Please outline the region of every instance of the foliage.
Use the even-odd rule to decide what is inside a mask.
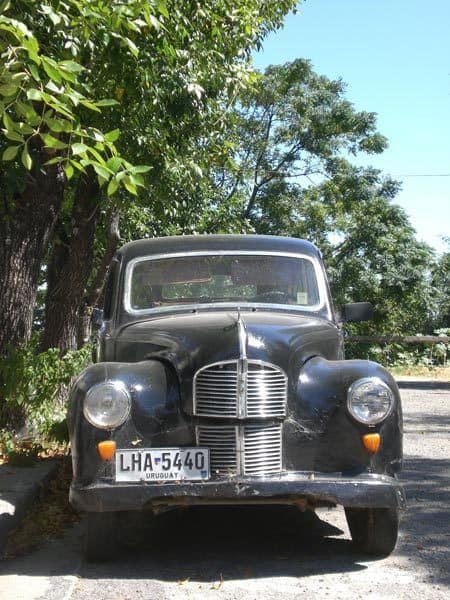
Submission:
[[[208,217],[200,221],[206,230],[222,231],[225,222],[234,231],[245,229],[258,233],[308,238],[321,248],[331,279],[333,295],[338,306],[347,301],[370,300],[376,305],[376,319],[373,325],[358,326],[361,332],[413,332],[429,325],[436,303],[429,281],[433,258],[431,249],[418,241],[404,211],[392,202],[399,188],[399,183],[373,169],[353,166],[349,158],[356,153],[379,153],[386,147],[386,139],[377,132],[375,114],[356,110],[345,97],[345,86],[341,80],[333,81],[314,72],[309,61],[299,59],[294,62],[268,68],[258,79],[251,91],[242,95],[239,108],[235,110],[230,122],[231,157],[212,173],[215,201],[210,205]]]
[[[200,4],[173,0],[129,0],[126,4],[101,0],[50,0],[38,2],[31,0],[4,0],[0,7],[0,38],[3,66],[0,85],[0,116],[3,120],[3,162],[19,160],[27,170],[31,168],[35,152],[45,151],[47,160],[63,163],[68,178],[92,165],[101,184],[108,183],[107,194],[114,194],[120,186],[133,195],[144,185],[142,174],[153,168],[156,178],[163,169],[176,178],[198,179],[203,171],[191,154],[185,160],[177,145],[186,137],[192,139],[191,127],[212,120],[219,121],[225,106],[251,79],[248,61],[250,51],[268,31],[281,25],[284,14],[296,4],[286,0],[271,4],[254,0],[250,2],[208,1]],[[125,158],[145,159],[149,166],[132,166]],[[211,133],[208,144],[212,143],[217,126]],[[213,104],[220,107],[220,113],[213,109]]]
[[[0,378],[1,384],[0,395],[8,405],[24,408],[28,426],[43,438],[55,433],[55,424],[65,418],[66,407],[64,403],[57,402],[62,390],[67,390],[72,380],[90,362],[90,345],[85,346],[82,350],[69,352],[61,358],[58,349],[54,348],[42,353],[38,352],[39,342],[38,336],[34,336],[29,342],[16,349],[11,349],[8,356],[0,362]]]
[[[250,90],[240,96],[240,105],[233,113],[231,123],[233,136],[228,142],[234,147],[233,162],[228,159],[215,176],[217,195],[230,203],[230,210],[237,202],[242,216],[257,222],[261,216],[261,202],[271,191],[271,187],[279,182],[290,182],[288,191],[301,190],[311,182],[311,177],[328,175],[333,167],[333,160],[343,152],[354,154],[360,151],[370,153],[381,152],[386,146],[386,139],[376,131],[375,113],[358,112],[345,97],[345,86],[341,80],[331,80],[314,72],[308,60],[298,59],[290,63],[269,67],[258,78]]]
[[[450,326],[450,238],[446,238],[448,249],[435,262],[432,268],[432,275],[431,282],[432,288],[436,301],[434,320],[435,325],[445,328]]]
[[[113,179],[127,188],[135,189],[134,179],[149,168],[141,166],[134,167],[120,156],[115,144],[120,132],[116,129],[108,131],[93,125],[91,113],[100,113],[120,103],[116,98],[104,98],[101,90],[94,90],[90,81],[92,77],[86,50],[90,46],[93,53],[94,31],[98,34],[96,41],[100,41],[106,32],[133,57],[137,54],[130,36],[141,32],[143,27],[155,27],[158,20],[150,5],[142,2],[129,2],[127,8],[122,4],[71,0],[64,2],[32,2],[28,0],[2,1],[0,20],[0,39],[3,65],[0,88],[0,117],[3,122],[2,162],[21,162],[25,170],[31,170],[34,160],[44,157],[48,164],[62,162],[68,180],[77,171],[84,172],[89,165],[94,169],[101,184]]]
[[[450,343],[440,343],[431,345],[427,344],[413,344],[415,345],[397,343],[381,344],[365,344],[352,342],[346,344],[346,358],[362,358],[375,361],[388,367],[403,367],[422,366],[426,367],[447,366],[450,353]],[[434,335],[450,336],[450,329],[439,329],[434,331]]]

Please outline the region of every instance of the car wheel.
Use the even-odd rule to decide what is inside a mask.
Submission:
[[[345,508],[345,512],[353,543],[357,550],[371,555],[386,556],[390,554],[394,549],[397,541],[399,521],[399,514],[398,509],[388,508]]]
[[[99,562],[109,560],[116,554],[118,542],[118,520],[117,513],[113,512],[89,512],[87,516],[87,526],[84,543],[84,556],[88,561]]]

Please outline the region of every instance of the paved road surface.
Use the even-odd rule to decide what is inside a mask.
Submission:
[[[348,531],[342,509],[322,510],[316,516],[281,507],[250,509],[193,509],[161,516],[153,528],[140,527],[133,536],[138,541],[113,562],[103,566],[84,564],[79,557],[84,522],[65,532],[63,539],[54,540],[29,556],[0,563],[0,600],[54,600],[197,599],[248,600],[281,598],[288,600],[296,598],[313,599],[330,596],[334,599],[437,599],[450,598],[450,465],[450,390],[408,382],[409,388],[402,390],[405,418],[405,466],[403,477],[407,490],[409,507],[403,522],[400,540],[394,554],[383,560],[369,561],[351,553]]]

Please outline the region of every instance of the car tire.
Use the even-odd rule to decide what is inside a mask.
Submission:
[[[397,541],[399,521],[399,513],[398,509],[390,508],[345,508],[346,519],[349,527],[354,547],[357,551],[376,556],[388,556],[394,549]]]
[[[89,512],[87,515],[87,525],[84,542],[84,556],[87,561],[92,562],[101,562],[109,560],[116,554],[118,543],[118,520],[117,513],[113,512]]]

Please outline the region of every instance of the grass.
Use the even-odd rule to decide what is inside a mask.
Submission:
[[[422,365],[414,365],[412,366],[396,366],[389,368],[392,374],[399,376],[408,376],[433,379],[450,382],[450,366],[436,366],[430,367]]]

